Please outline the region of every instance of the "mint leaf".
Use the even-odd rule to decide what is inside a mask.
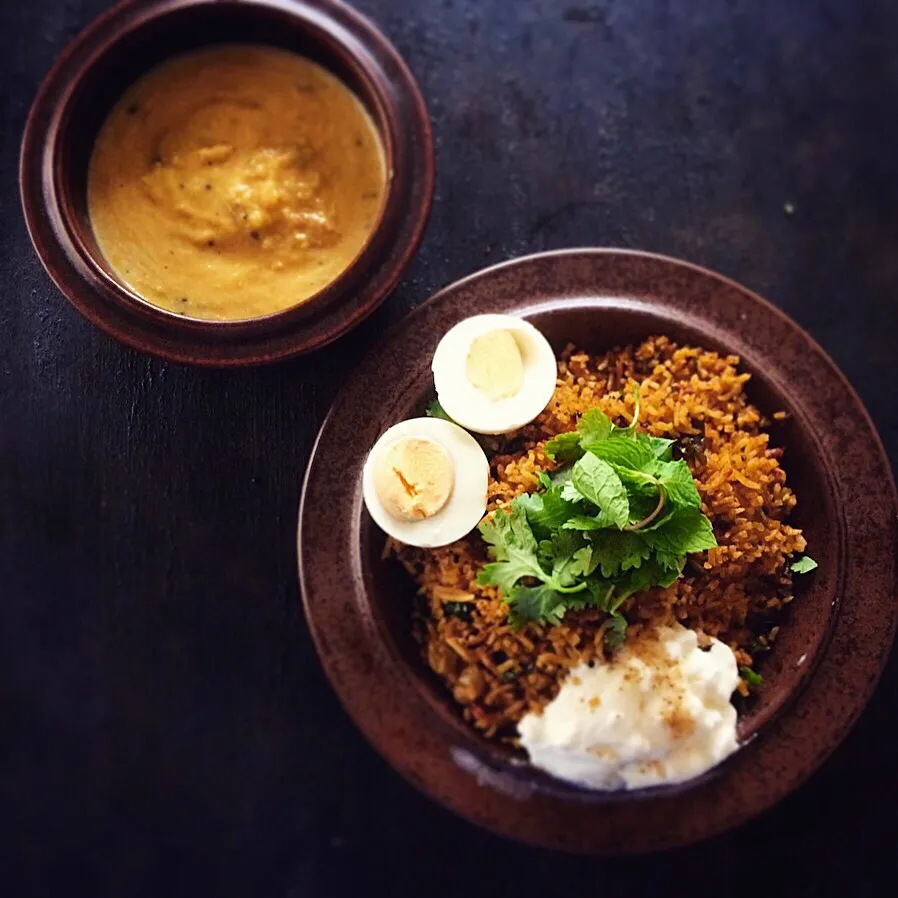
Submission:
[[[686,462],[682,461],[655,462],[652,468],[652,472],[656,477],[664,490],[667,503],[671,509],[682,507],[701,508],[701,498],[692,475]]]
[[[654,452],[645,442],[634,439],[632,434],[627,431],[618,430],[610,437],[600,442],[594,443],[583,443],[584,447],[591,453],[604,460],[617,466],[635,470],[639,470],[655,460]]]
[[[649,545],[670,555],[682,555],[702,551],[717,546],[711,523],[698,508],[686,507],[676,511],[664,520],[663,525],[656,528],[649,527],[639,531],[643,538]]]
[[[808,573],[816,569],[818,566],[817,562],[807,555],[803,555],[791,563],[790,567],[793,573],[802,574]]]
[[[669,439],[648,436],[643,434],[636,434],[637,440],[644,441],[655,457],[662,461],[670,461],[672,457],[672,452],[674,441]]]
[[[544,453],[552,460],[565,464],[569,464],[577,460],[583,453],[580,444],[580,436],[577,432],[561,433],[547,442],[544,446]]]
[[[652,500],[652,508],[658,502],[658,482],[653,474],[620,466],[612,463],[612,466],[626,487],[631,499],[637,496]]]
[[[565,464],[571,464],[581,458],[587,448],[608,438],[615,429],[610,419],[599,408],[593,408],[581,416],[575,432],[562,433],[547,442],[544,447],[544,452],[550,459]]]
[[[580,514],[576,514],[571,517],[562,525],[564,529],[586,531],[600,530],[617,527],[616,523],[604,512],[600,511],[596,516],[588,516]]]
[[[565,597],[544,584],[538,586],[528,587],[519,586],[511,589],[507,594],[506,600],[509,607],[509,619],[514,626],[521,626],[530,621],[541,621],[554,625],[560,624],[565,611]]]
[[[609,464],[590,454],[586,454],[572,468],[572,483],[577,492],[607,514],[621,528],[628,523],[629,505],[626,489],[620,478]]]
[[[598,443],[610,437],[615,427],[609,418],[599,408],[594,408],[587,411],[580,419],[577,426],[577,432],[581,442],[586,443]]]

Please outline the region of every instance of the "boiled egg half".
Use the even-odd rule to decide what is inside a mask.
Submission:
[[[433,358],[432,368],[438,400],[448,416],[468,430],[485,434],[499,434],[518,429],[533,420],[546,408],[555,390],[557,371],[555,355],[546,338],[532,325],[523,319],[508,315],[484,314],[465,319],[450,329],[439,342]]]
[[[452,422],[436,418],[416,418],[401,422],[388,429],[377,441],[367,457],[363,474],[363,495],[366,506],[375,523],[388,534],[404,544],[428,548],[443,546],[462,538],[477,526],[486,511],[489,465],[483,450],[471,434]]]

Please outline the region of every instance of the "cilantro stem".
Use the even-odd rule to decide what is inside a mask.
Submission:
[[[567,594],[577,593],[587,588],[588,582],[584,581],[577,585],[569,587],[557,586],[553,586],[556,592]]]
[[[659,485],[658,487],[659,493],[659,499],[655,508],[647,517],[635,524],[626,526],[624,530],[635,532],[651,524],[658,516],[662,511],[665,505],[665,496],[663,488]]]
[[[618,598],[616,602],[609,606],[609,613],[613,614],[617,613],[619,609],[623,604],[629,596],[625,594]]]

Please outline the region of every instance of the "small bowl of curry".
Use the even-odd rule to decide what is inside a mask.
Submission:
[[[43,82],[29,116],[22,145],[20,184],[26,220],[37,254],[59,288],[86,317],[125,344],[164,358],[195,364],[239,365],[273,361],[311,351],[339,337],[377,307],[394,287],[421,241],[433,194],[433,144],[426,109],[413,77],[395,49],[373,24],[343,4],[329,0],[150,0],[120,4],[94,22],[67,47]]]

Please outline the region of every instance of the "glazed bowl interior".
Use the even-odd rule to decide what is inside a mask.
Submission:
[[[825,647],[836,608],[840,548],[839,517],[833,488],[813,434],[798,409],[749,357],[743,354],[740,367],[752,375],[746,389],[749,398],[769,419],[777,411],[786,411],[786,418],[769,426],[771,446],[783,448],[787,483],[800,500],[788,522],[804,531],[810,551],[821,566],[812,577],[795,576],[795,599],[776,620],[781,626],[773,652],[758,656],[758,670],[764,678],[763,690],[740,705],[739,739],[743,746],[759,734],[800,692]],[[388,648],[406,671],[410,682],[444,725],[450,728],[454,742],[463,741],[480,761],[535,781],[541,789],[586,801],[626,801],[641,793],[594,793],[567,786],[521,764],[524,755],[479,737],[463,720],[447,689],[424,663],[412,629],[411,611],[415,598],[415,585],[396,560],[383,560],[384,536],[360,506],[361,561],[372,615]],[[546,334],[558,354],[570,343],[593,354],[639,342],[652,335],[663,334],[682,344],[697,345],[726,354],[734,351],[713,333],[692,327],[657,307],[631,306],[605,310],[600,314],[587,304],[537,308],[523,314]],[[410,392],[403,417],[420,413],[433,395],[429,369],[422,365],[418,393]],[[683,786],[658,786],[643,793],[679,791],[720,773],[726,763]]]
[[[325,28],[309,20],[295,18],[279,5],[223,2],[177,6],[151,18],[127,32],[94,59],[75,88],[59,133],[58,188],[71,237],[85,259],[133,301],[142,302],[108,265],[98,245],[90,221],[87,199],[87,175],[95,138],[107,116],[127,88],[148,71],[173,56],[217,44],[263,44],[290,51],[315,61],[342,81],[363,103],[377,128],[388,171],[392,168],[392,142],[388,117],[372,81],[359,60]],[[389,182],[378,221],[365,247],[347,271],[352,269],[376,242],[389,190]],[[307,307],[334,293],[326,288],[288,312]],[[244,322],[204,322],[205,326],[224,327]]]

